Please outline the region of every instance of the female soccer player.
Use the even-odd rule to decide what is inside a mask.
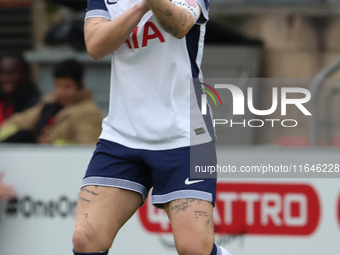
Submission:
[[[203,51],[203,44],[209,4],[208,0],[98,0],[89,0],[84,27],[86,44],[88,52],[93,58],[98,59],[112,53],[111,89],[109,114],[103,121],[103,130],[93,156],[84,177],[77,210],[75,231],[73,236],[74,254],[107,254],[118,231],[144,202],[151,187],[153,187],[152,202],[155,206],[164,208],[170,220],[178,253],[182,255],[214,255],[219,254],[230,255],[225,249],[214,244],[213,208],[215,201],[216,179],[190,180],[190,164],[201,164],[216,165],[215,134],[212,124],[211,114],[202,115],[200,108],[200,89],[195,89],[191,79],[202,77],[200,67]]]

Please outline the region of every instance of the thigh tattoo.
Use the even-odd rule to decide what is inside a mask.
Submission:
[[[170,211],[174,211],[177,213],[184,211],[194,203],[199,204],[201,204],[202,200],[201,199],[189,198],[191,199],[186,198],[188,199],[178,199],[171,201],[169,205]]]
[[[214,235],[214,227],[213,216],[204,211],[198,211],[196,210],[194,211],[195,219],[198,219],[204,217],[206,220],[206,229],[209,234]]]

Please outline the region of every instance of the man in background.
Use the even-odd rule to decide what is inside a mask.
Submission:
[[[13,114],[16,113],[21,112],[37,104],[40,98],[40,94],[38,90],[34,85],[31,79],[30,67],[26,60],[20,55],[14,56],[8,55],[1,58],[0,63],[0,125]]]
[[[21,113],[14,115],[0,126],[0,141],[10,143],[27,143],[56,144],[60,145],[65,144],[96,144],[101,131],[101,126],[102,116],[101,111],[92,98],[91,91],[84,87],[83,80],[83,66],[75,60],[65,60],[56,65],[54,71],[54,92],[44,97],[42,101],[35,106]]]

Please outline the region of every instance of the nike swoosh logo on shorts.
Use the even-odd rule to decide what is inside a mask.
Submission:
[[[189,177],[185,180],[185,184],[188,185],[194,184],[195,183],[202,182],[205,180],[199,180],[189,181]]]

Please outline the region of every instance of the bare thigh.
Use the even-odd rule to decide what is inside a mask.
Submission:
[[[76,218],[75,232],[73,238],[74,247],[77,252],[89,253],[90,252],[97,252],[109,249],[118,231],[125,223],[136,211],[140,206],[142,202],[142,195],[133,191],[111,187],[95,186],[86,186],[81,189],[78,204]]]
[[[204,254],[209,255],[212,250],[214,242],[213,205],[208,201],[197,199],[178,199],[164,205],[164,207],[170,220],[175,240],[176,248],[179,254]]]

